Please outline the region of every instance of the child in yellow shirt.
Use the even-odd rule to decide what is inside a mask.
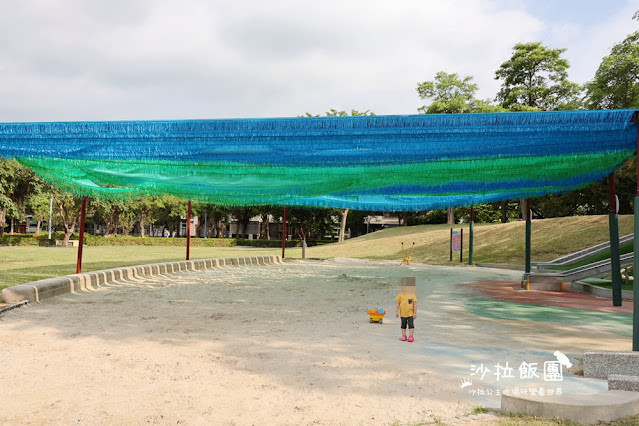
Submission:
[[[400,282],[400,292],[396,297],[396,318],[401,315],[401,324],[402,336],[399,340],[403,341],[414,342],[414,319],[416,319],[417,307],[417,299],[415,290],[416,286],[415,281],[415,277],[403,277]],[[409,337],[406,336],[406,330],[407,326],[409,330]]]

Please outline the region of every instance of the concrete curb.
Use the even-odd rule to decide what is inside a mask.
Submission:
[[[477,263],[476,266],[485,268],[504,269],[522,271],[526,270],[524,265],[508,264],[486,263]]]
[[[596,296],[604,298],[612,299],[612,289],[609,289],[586,283],[579,281],[571,283],[571,287],[576,291],[590,293]],[[634,299],[633,291],[627,290],[622,290],[622,299],[630,300]]]
[[[607,422],[614,421],[639,413],[639,393],[620,390],[613,390],[597,394],[578,396],[570,395],[550,396],[519,396],[501,395],[501,409],[507,412],[522,413],[551,419],[555,418],[564,419],[587,424],[594,424],[603,421]]]
[[[26,301],[39,303],[45,299],[68,293],[75,293],[80,290],[85,291],[93,291],[97,288],[117,280],[128,280],[139,281],[144,277],[180,272],[193,271],[204,269],[234,266],[280,264],[282,263],[281,257],[276,255],[246,257],[202,259],[132,266],[57,277],[21,284],[3,289],[0,300],[9,304]]]

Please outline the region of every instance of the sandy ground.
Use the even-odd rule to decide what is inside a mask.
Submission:
[[[477,405],[499,408],[499,390],[561,388],[563,393],[593,393],[606,390],[606,382],[565,374],[561,383],[551,383],[541,379],[522,380],[516,371],[519,364],[549,361],[557,349],[570,356],[573,362],[586,349],[630,349],[631,339],[598,328],[595,324],[569,325],[539,321],[499,320],[471,314],[465,308],[473,299],[460,293],[454,286],[478,280],[520,279],[520,273],[487,269],[439,267],[338,259],[321,262],[292,261],[283,265],[231,267],[108,285],[94,292],[62,296],[3,314],[0,318],[0,363],[2,395],[0,424],[292,424],[386,424],[446,420],[467,414]],[[398,278],[404,276],[417,276],[418,312],[415,343],[399,342],[399,321],[393,317]],[[370,324],[366,310],[381,307],[389,311],[383,324]],[[515,378],[495,378],[496,364],[513,366]],[[473,381],[473,386],[460,387],[462,379]]]

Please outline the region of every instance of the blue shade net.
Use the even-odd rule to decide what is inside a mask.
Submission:
[[[0,123],[0,156],[16,159],[45,179],[77,194],[111,199],[170,194],[197,201],[228,205],[281,205],[322,206],[368,210],[409,211],[473,205],[489,202],[565,192],[604,178],[634,156],[637,142],[637,124],[631,121],[635,110],[531,112],[510,113],[260,119],[95,122]]]

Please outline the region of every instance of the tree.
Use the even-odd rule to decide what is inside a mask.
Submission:
[[[146,226],[155,223],[156,219],[154,214],[158,207],[155,197],[142,197],[144,198],[133,199],[128,202],[128,209],[137,220],[139,224],[141,237],[145,239]]]
[[[344,209],[340,211],[341,215],[340,227],[339,232],[338,238],[338,242],[344,241],[344,237],[349,209]],[[341,110],[332,109],[325,113],[327,117],[331,116],[335,116],[340,117],[349,116],[348,112]],[[374,116],[375,114],[369,110],[361,112],[355,109],[351,109],[350,116]],[[314,115],[307,112],[305,114],[306,117],[320,117],[320,115]]]
[[[613,46],[609,55],[603,58],[594,78],[585,85],[586,94],[585,99],[587,107],[591,109],[606,109],[635,108],[639,107],[639,31],[629,35],[621,42]]]
[[[188,214],[188,202],[178,197],[167,195],[156,197],[155,201],[157,204],[157,209],[154,213],[154,217],[156,221],[161,223],[171,231],[171,235],[178,230],[181,222]]]
[[[82,197],[74,195],[68,192],[56,190],[53,191],[54,207],[58,212],[61,221],[64,227],[64,233],[63,246],[66,247],[78,223],[80,217]]]
[[[251,206],[240,206],[238,207],[233,207],[229,209],[230,213],[237,221],[237,238],[243,238],[247,232],[249,223],[251,218],[259,214],[258,208]]]
[[[312,234],[319,238],[328,233],[334,224],[333,219],[334,209],[323,208],[295,207],[288,210],[288,214],[287,221],[293,225],[295,232],[302,244],[302,258],[305,258],[306,253],[307,241]]]
[[[40,190],[38,189],[44,184],[32,171],[22,166],[16,160],[8,160],[0,158],[0,235],[4,234],[4,229],[6,225],[7,219],[22,219],[26,200],[30,193]]]
[[[570,66],[569,62],[561,56],[567,49],[551,49],[538,42],[516,44],[513,48],[513,53],[510,59],[502,64],[495,74],[495,79],[502,80],[502,85],[496,99],[502,107],[513,111],[534,110],[561,110],[578,109],[581,105],[578,97],[581,91],[580,86],[568,80],[568,75],[567,71]],[[526,200],[522,198],[520,204],[522,218],[526,218]],[[507,204],[502,203],[503,217],[507,216]]]
[[[505,111],[502,107],[493,105],[487,100],[480,100],[475,97],[478,87],[476,84],[472,83],[473,77],[471,76],[460,77],[457,73],[448,73],[441,71],[435,75],[435,80],[418,83],[417,90],[420,97],[425,100],[431,100],[431,103],[417,109],[422,113],[428,114],[435,113],[467,113],[496,112]],[[451,225],[455,223],[455,214],[454,207],[449,207],[447,215],[447,223]],[[404,224],[408,225],[408,220],[404,220]]]
[[[34,219],[37,223],[36,232],[40,232],[40,228],[43,221],[48,219],[49,214],[50,198],[50,192],[41,192],[39,191],[31,193],[27,199],[27,207],[32,214]]]
[[[422,113],[428,114],[435,113],[471,113],[492,112],[505,111],[499,106],[492,105],[489,100],[481,100],[474,98],[479,87],[472,82],[473,76],[460,77],[457,73],[448,73],[441,71],[435,75],[434,81],[425,81],[418,84],[417,91],[420,98],[426,100],[433,100],[430,104],[417,108]]]
[[[120,229],[124,235],[127,235],[133,227],[135,220],[136,214],[133,208],[137,202],[133,200],[112,200],[93,198],[91,202],[92,209],[95,216],[103,221],[105,225],[105,236],[112,235],[117,236]]]
[[[502,80],[502,85],[496,99],[502,107],[511,110],[528,110],[532,109],[545,110],[561,110],[578,109],[581,105],[578,97],[581,91],[580,85],[568,80],[568,75],[567,71],[570,66],[569,62],[560,56],[567,49],[551,49],[538,42],[516,44],[513,48],[513,53],[510,59],[502,64],[495,74],[495,79]]]

